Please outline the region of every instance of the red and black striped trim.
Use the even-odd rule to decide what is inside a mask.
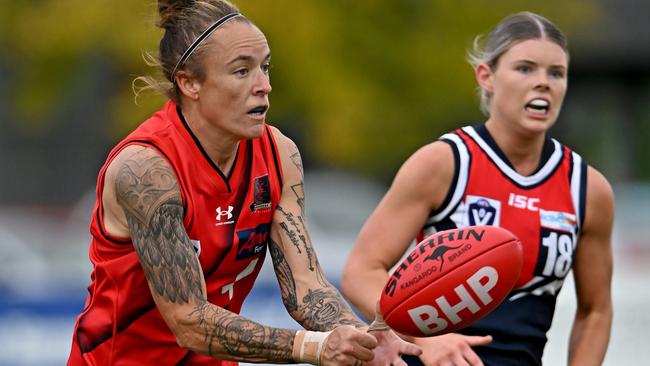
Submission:
[[[267,124],[265,127],[268,139],[269,139],[270,143],[271,150],[273,155],[274,163],[278,179],[279,180],[280,190],[282,190],[283,184],[283,178],[281,165],[279,156],[277,152],[277,148],[275,139],[270,128]]]

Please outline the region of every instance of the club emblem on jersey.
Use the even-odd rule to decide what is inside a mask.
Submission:
[[[266,246],[268,240],[270,229],[270,224],[261,224],[255,228],[239,231],[236,233],[238,240],[238,247],[236,256],[237,260],[243,260],[257,255],[263,252]]]
[[[254,180],[254,200],[250,207],[251,211],[254,212],[263,211],[271,208],[271,199],[270,184],[268,174],[260,177],[256,177]]]
[[[500,221],[500,213],[501,203],[500,201],[484,197],[468,195],[466,199],[468,219],[469,225],[485,225],[498,226]]]

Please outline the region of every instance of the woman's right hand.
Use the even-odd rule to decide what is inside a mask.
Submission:
[[[443,334],[445,335],[423,338],[416,338],[414,342],[424,350],[421,356],[420,354],[420,359],[425,366],[483,366],[482,362],[472,348],[475,346],[483,346],[489,344],[492,340],[492,336],[467,336],[455,333]]]

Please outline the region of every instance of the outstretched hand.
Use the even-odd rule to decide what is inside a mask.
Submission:
[[[488,345],[492,340],[492,336],[468,336],[455,333],[450,333],[438,336],[423,338],[419,338],[415,341],[424,349],[424,353],[419,358],[425,366],[456,365],[483,366],[483,363],[471,347],[478,346]]]

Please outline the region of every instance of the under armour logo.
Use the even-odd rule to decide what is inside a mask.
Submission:
[[[229,205],[227,209],[228,210],[222,210],[221,207],[217,207],[216,212],[217,214],[216,219],[217,221],[221,221],[222,220],[222,216],[227,215],[227,220],[230,220],[233,216],[232,212],[233,208],[234,207]]]

